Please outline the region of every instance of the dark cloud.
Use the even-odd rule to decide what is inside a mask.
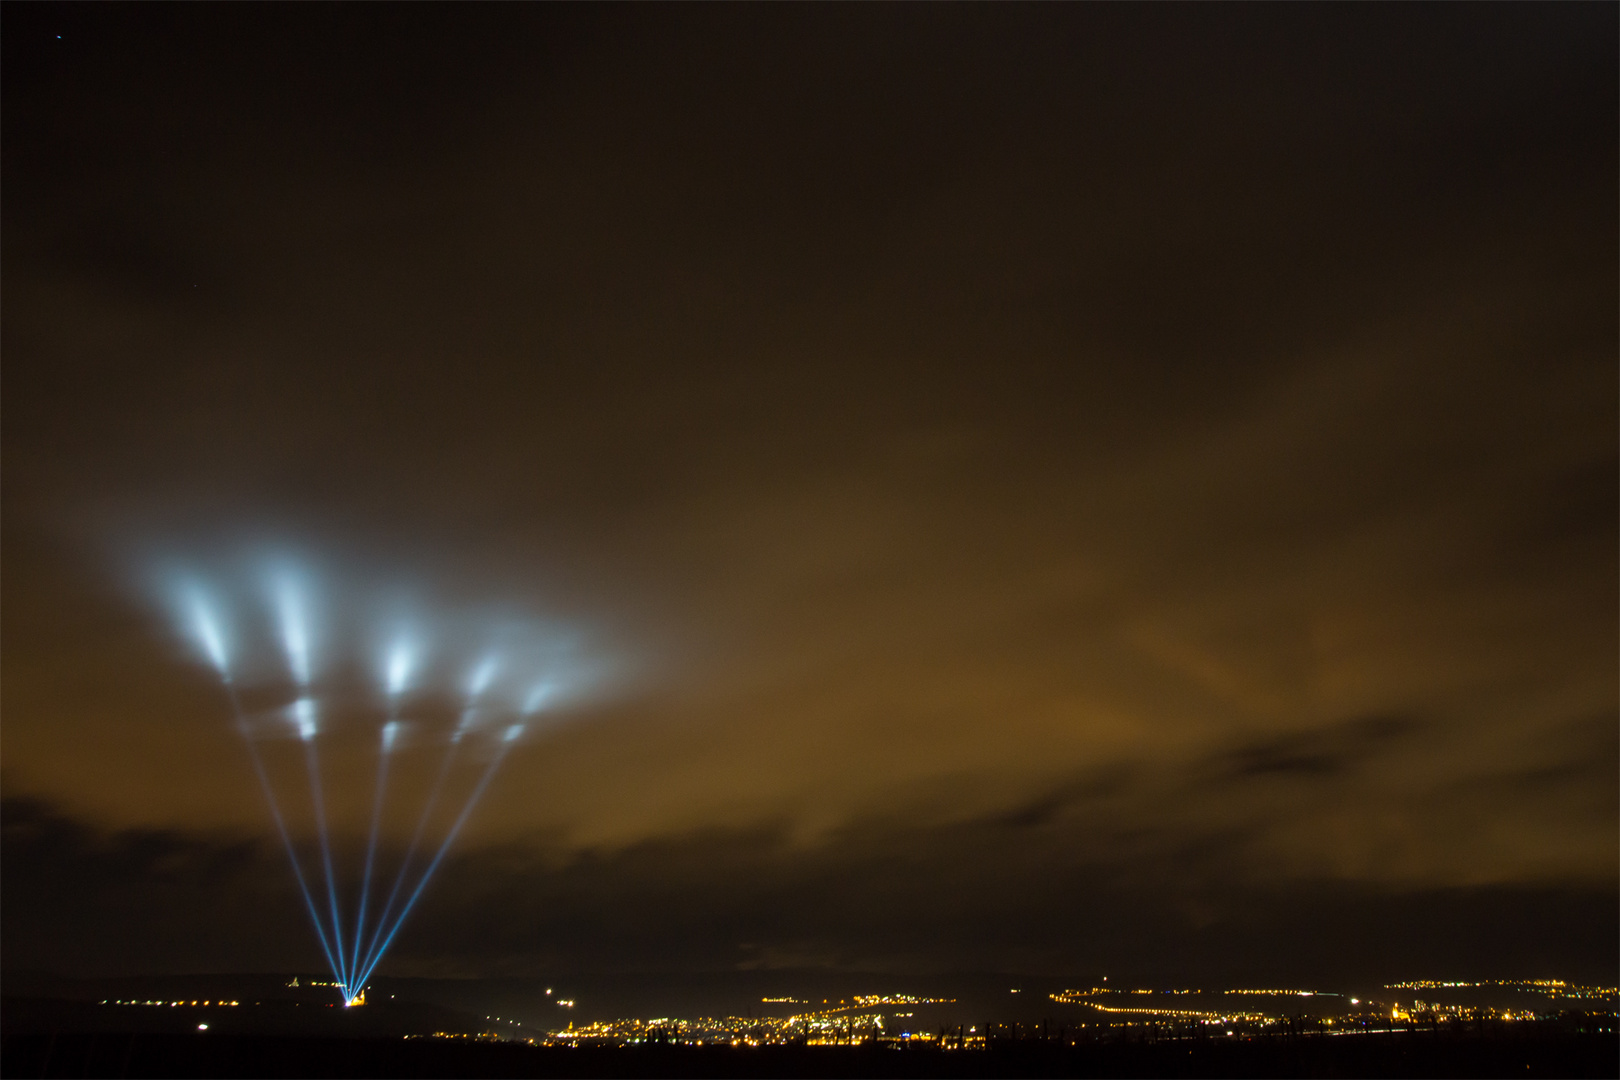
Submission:
[[[320,969],[319,954],[301,916],[303,908],[284,864],[259,840],[236,835],[167,829],[129,829],[110,832],[80,822],[37,800],[7,798],[3,806],[4,902],[17,919],[6,926],[4,940],[9,970],[45,969],[78,974],[221,970],[220,964],[249,970]]]
[[[321,566],[336,608],[407,593],[445,616],[446,665],[490,618],[561,628],[605,674],[518,747],[469,826],[470,852],[444,886],[464,931],[430,913],[400,963],[501,966],[466,937],[481,926],[518,964],[549,963],[542,936],[580,965],[624,928],[614,890],[664,897],[660,935],[716,963],[907,963],[950,940],[954,963],[1036,963],[1038,938],[998,937],[1004,925],[1148,925],[1130,912],[1224,912],[1253,891],[1256,912],[1302,889],[1336,912],[1465,896],[1481,913],[1610,895],[1618,872],[1615,11],[1602,7],[418,8],[22,7],[8,12],[5,62],[4,692],[6,792],[53,806],[89,881],[124,864],[159,887],[167,857],[244,911],[269,912],[291,888],[261,842],[213,879],[186,846],[244,843],[268,830],[222,695],[150,598],[150,564],[161,554],[226,582],[255,551],[290,549]],[[365,831],[374,732],[352,670],[322,689],[334,703],[333,820],[344,845]],[[36,937],[39,963],[124,900],[75,899]],[[403,758],[397,784],[402,807],[431,783],[425,741]],[[165,918],[137,887],[86,885],[86,897],[131,897],[127,910]],[[1527,916],[1499,956],[1531,956],[1543,924]],[[782,921],[754,924],[730,897],[786,904]],[[1087,909],[1087,889],[1116,870],[1133,886]],[[889,924],[862,897],[892,895],[916,922]],[[289,915],[263,946],[309,953]],[[1027,908],[998,908],[989,882],[1017,882]],[[531,903],[556,900],[578,923],[533,921]],[[127,965],[157,954],[110,943],[96,955]],[[1079,936],[1051,955],[1079,957],[1110,939]],[[243,681],[268,708],[281,675]],[[1218,896],[1177,892],[1182,879],[1221,882]],[[962,898],[925,918],[914,896]],[[389,844],[411,831],[408,813],[384,824]]]
[[[1216,764],[1218,772],[1237,779],[1276,775],[1295,775],[1306,778],[1338,775],[1365,757],[1371,756],[1420,725],[1416,719],[1399,716],[1372,716],[1350,720],[1304,733],[1269,739],[1237,748],[1220,756]]]
[[[1094,864],[1074,859],[1074,837],[1047,835],[1036,845],[1010,845],[998,824],[979,824],[923,830],[864,824],[807,853],[779,830],[719,831],[661,839],[614,851],[571,851],[556,842],[469,851],[459,856],[401,941],[389,971],[410,977],[521,976],[567,978],[613,973],[647,982],[777,971],[791,979],[816,970],[927,977],[953,972],[1012,970],[1034,975],[1102,974],[1151,980],[1227,978],[1384,981],[1430,972],[1556,971],[1597,979],[1615,946],[1613,891],[1501,885],[1409,890],[1307,879],[1258,885],[1231,880],[1224,843]],[[14,969],[47,961],[69,973],[134,973],[152,965],[178,971],[320,969],[275,850],[204,835],[105,834],[65,820],[47,807],[6,804],[6,947]],[[1512,929],[1527,917],[1549,928],[1531,940]],[[70,958],[54,940],[71,929],[76,945]]]
[[[1025,829],[1049,824],[1064,814],[1078,812],[1089,802],[1119,794],[1132,780],[1132,770],[1125,767],[1116,767],[1099,773],[1094,773],[1067,781],[1021,806],[991,815],[985,819],[987,824],[1013,829]]]

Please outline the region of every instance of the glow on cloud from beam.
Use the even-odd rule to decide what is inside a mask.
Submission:
[[[318,732],[318,727],[315,716],[315,709],[314,702],[308,697],[301,697],[294,702],[293,707],[294,721],[300,739],[306,741],[312,740]]]
[[[411,648],[405,641],[397,641],[389,653],[387,672],[387,689],[390,697],[397,698],[406,688],[414,656]]]
[[[294,679],[299,686],[307,686],[310,681],[309,637],[303,585],[296,573],[288,567],[278,567],[274,573],[273,586],[283,643]]]
[[[229,678],[228,659],[219,622],[200,584],[189,581],[184,587],[185,603],[193,633],[203,648],[210,661],[222,677]]]
[[[490,685],[499,666],[499,660],[492,655],[484,658],[474,671],[469,681],[468,688],[469,699],[476,699],[482,696]]]

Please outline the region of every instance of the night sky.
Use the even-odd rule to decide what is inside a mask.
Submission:
[[[1617,32],[1615,5],[9,6],[4,11],[3,729],[5,966],[71,973],[316,970],[321,961],[219,684],[152,587],[154,566],[186,566],[236,596],[258,551],[292,552],[320,583],[334,701],[328,775],[339,848],[353,856],[370,793],[373,730],[359,690],[367,603],[406,596],[448,672],[498,625],[546,639],[569,687],[516,746],[381,973],[486,976],[636,970],[1026,971],[1058,975],[1613,978],[1620,874],[1617,591]],[[397,852],[431,760],[425,733],[400,771],[382,843]]]

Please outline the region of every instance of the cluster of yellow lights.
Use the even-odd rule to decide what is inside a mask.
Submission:
[[[1081,1004],[1105,1013],[1181,1017],[1191,1019],[1229,1021],[1243,1019],[1264,1019],[1260,1014],[1231,1014],[1208,1011],[1145,1007],[1106,1006],[1084,999],[1095,995],[1089,991],[1066,990],[1062,992],[1051,994],[1052,1000],[1064,1004]]]
[[[1432,990],[1441,989],[1494,987],[1513,989],[1556,997],[1585,998],[1607,998],[1620,997],[1620,988],[1581,985],[1553,979],[1534,979],[1530,980],[1414,980],[1393,984],[1385,984],[1384,989]]]
[[[189,1007],[232,1007],[240,1005],[238,1001],[213,1000],[193,1001],[178,1000],[174,1001],[160,1000],[116,1000],[104,999],[100,1004],[148,1006]]]
[[[1410,1012],[1415,1013],[1426,1013],[1438,1016],[1450,1016],[1463,1017],[1471,1014],[1475,1011],[1469,1007],[1458,1005],[1426,1002],[1420,999],[1414,999]]]
[[[955,999],[936,999],[902,995],[864,995],[836,1002],[824,1001],[825,1009],[784,1017],[748,1017],[700,1018],[694,1021],[673,1018],[605,1020],[548,1034],[548,1045],[612,1041],[626,1046],[652,1041],[669,1041],[698,1046],[756,1046],[800,1039],[813,1046],[874,1042],[939,1042],[939,1036],[928,1032],[885,1032],[883,1013],[834,1016],[864,1006],[878,1005],[947,1003]],[[1105,1005],[1085,999],[1099,994],[1128,992],[1095,987],[1089,990],[1067,990],[1049,995],[1055,1002],[1085,1005],[1102,1013],[1138,1017],[1162,1017],[1222,1025],[1246,1023],[1267,1027],[1287,1021],[1256,1012],[1229,1012]],[[1457,1020],[1480,1016],[1504,1020],[1531,1020],[1537,1015],[1526,1010],[1470,1009],[1415,1001],[1410,1011],[1395,1005],[1388,1014],[1392,1020],[1434,1019]],[[1288,989],[1238,989],[1224,993],[1314,998],[1320,991]],[[984,1035],[945,1041],[944,1045],[983,1046]],[[1178,994],[1201,993],[1195,990],[1133,990],[1132,994]],[[808,1003],[801,998],[761,998],[766,1003]],[[1434,983],[1430,986],[1521,985],[1502,983]],[[1324,1017],[1323,1026],[1356,1022]],[[490,1034],[479,1036],[439,1034],[447,1038],[491,1038]],[[1129,1025],[1144,1021],[1122,1020]],[[1567,985],[1546,981],[1542,985]]]
[[[881,1005],[918,1005],[955,1003],[956,999],[924,997],[904,994],[882,994],[878,995],[856,995],[851,999],[840,999],[835,1005],[828,1000],[822,1002],[827,1008],[794,1015],[787,1019],[791,1022],[810,1022],[840,1014]],[[806,999],[784,998],[762,998],[763,1003],[784,1003],[807,1004]]]
[[[1448,981],[1434,980],[1411,980],[1394,984],[1384,984],[1384,989],[1427,989],[1483,987],[1491,986],[1506,987],[1521,986],[1543,988],[1562,988],[1570,985],[1562,980],[1488,980],[1470,981],[1452,980]]]
[[[1195,995],[1204,993],[1199,989],[1188,989],[1184,988],[1160,990],[1148,989],[1142,989],[1122,990],[1117,988],[1103,987],[1093,987],[1084,990],[1074,989],[1063,990],[1062,994],[1070,997],[1093,996],[1111,994],[1125,994],[1148,995],[1156,993],[1168,995]],[[1049,995],[1056,999],[1059,995]]]
[[[1262,1021],[1268,1019],[1264,1014],[1254,1013],[1223,1013],[1203,1011],[1144,1008],[1110,1007],[1088,1003],[1093,1008],[1106,1013],[1178,1017],[1208,1022],[1231,1023],[1239,1021]]]
[[[1431,1003],[1415,999],[1410,1009],[1403,1009],[1398,1003],[1391,1008],[1390,1015],[1393,1020],[1426,1020],[1467,1021],[1482,1017],[1487,1019],[1507,1021],[1524,1021],[1538,1019],[1537,1014],[1531,1010],[1515,1009],[1479,1008]]]
[[[746,1045],[779,1044],[802,1038],[810,1045],[828,1045],[877,1040],[893,1041],[928,1040],[935,1037],[923,1033],[904,1031],[891,1033],[886,1030],[883,1014],[876,1012],[835,1017],[823,1012],[783,1017],[730,1017],[689,1020],[675,1018],[627,1019],[594,1022],[548,1033],[553,1043],[610,1042],[632,1045],[654,1040],[671,1040],[688,1045]]]
[[[1139,1014],[1177,1016],[1204,1019],[1229,1019],[1216,1012],[1146,1008],[1111,1007],[1090,1003],[1086,1003],[1092,1008],[1103,1012],[1117,1014]]]

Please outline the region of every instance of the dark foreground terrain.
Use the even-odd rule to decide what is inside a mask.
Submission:
[[[525,1044],[431,1039],[344,1039],[195,1034],[107,1033],[21,1034],[6,1036],[0,1056],[0,1073],[8,1077],[1052,1077],[1613,1077],[1620,1068],[1620,1046],[1612,1033],[1577,1033],[1455,1038],[1418,1032],[1307,1038],[1069,1045],[1032,1040],[979,1049],[839,1047],[768,1047],[752,1049],[668,1046],[609,1049],[536,1047]]]

